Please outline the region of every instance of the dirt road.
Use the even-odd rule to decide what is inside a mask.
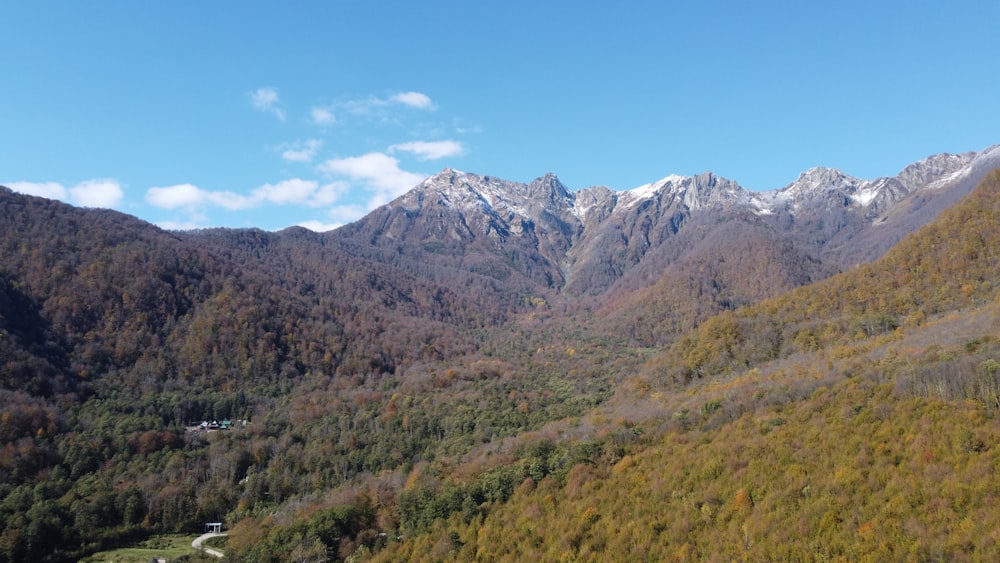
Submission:
[[[202,542],[213,537],[227,536],[229,533],[206,533],[195,539],[192,543],[192,547],[214,557],[220,558],[225,557],[223,553],[214,549],[202,546]]]

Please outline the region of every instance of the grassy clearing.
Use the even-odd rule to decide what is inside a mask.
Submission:
[[[164,558],[168,560],[172,560],[185,555],[192,555],[197,552],[190,545],[197,535],[160,535],[145,540],[135,545],[97,553],[81,560],[80,563],[148,563],[153,558]]]

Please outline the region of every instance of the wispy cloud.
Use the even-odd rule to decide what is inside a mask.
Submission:
[[[281,104],[277,89],[270,87],[264,87],[254,90],[249,94],[251,105],[256,109],[266,113],[270,113],[274,115],[281,121],[285,121],[286,118],[285,111]]]
[[[318,151],[323,146],[323,141],[318,139],[304,140],[281,146],[282,153],[281,154],[282,159],[291,162],[310,162],[314,158]]]
[[[392,145],[388,152],[401,151],[412,153],[422,160],[434,160],[447,157],[463,155],[465,150],[462,144],[453,140],[445,140],[443,141],[416,141]]]
[[[411,91],[398,94],[391,97],[390,100],[394,102],[418,109],[431,110],[436,109],[430,97],[423,93]]]
[[[362,99],[357,99],[342,101],[338,105],[348,112],[357,115],[374,115],[384,117],[389,107],[402,105],[411,108],[430,111],[436,109],[436,106],[429,96],[423,93],[410,91],[383,98],[372,96]]]
[[[315,107],[311,109],[310,115],[314,124],[324,126],[331,125],[337,122],[335,115],[331,109],[326,107]]]
[[[55,182],[44,182],[40,183],[28,182],[14,182],[6,184],[11,189],[20,193],[59,200],[79,206],[98,208],[116,208],[124,198],[124,191],[119,183],[112,179],[94,179],[81,182],[69,188]]]
[[[204,189],[193,183],[151,187],[146,191],[145,200],[149,205],[165,210],[178,210],[184,217],[174,217],[173,228],[193,228],[211,223],[208,216],[213,208],[236,211],[273,206],[289,207],[298,206],[322,210],[321,215],[298,224],[317,231],[325,231],[359,219],[376,207],[385,204],[419,184],[427,176],[404,168],[398,159],[405,157],[428,161],[464,155],[467,148],[457,140],[418,140],[388,145],[387,149],[323,161],[316,159],[327,143],[334,141],[325,135],[333,130],[313,132],[316,136],[270,147],[287,163],[316,163],[314,170],[324,176],[316,179],[293,178],[233,191]],[[304,117],[306,122],[323,127],[336,124],[355,129],[373,123],[403,125],[417,113],[437,110],[436,104],[427,94],[415,91],[404,91],[379,97],[346,99],[313,105]],[[249,103],[257,110],[286,121],[286,109],[276,87],[262,87],[248,93]],[[424,137],[439,138],[448,134],[440,131]],[[36,189],[53,189],[53,186],[40,186]],[[410,130],[410,136],[421,135]]]

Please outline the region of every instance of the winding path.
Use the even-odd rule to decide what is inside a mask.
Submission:
[[[206,540],[214,537],[227,536],[229,532],[225,532],[221,533],[207,533],[200,536],[192,542],[192,547],[214,557],[220,558],[224,557],[224,553],[215,549],[202,546],[202,543]]]

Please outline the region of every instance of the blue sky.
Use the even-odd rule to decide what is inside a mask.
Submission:
[[[552,171],[572,190],[599,184],[625,190],[673,174],[690,175],[710,170],[756,191],[783,187],[811,166],[833,166],[862,179],[893,175],[909,163],[936,153],[979,150],[1000,142],[1000,76],[997,72],[999,2],[743,2],[544,2],[540,1],[148,2],[5,2],[0,7],[0,184],[82,206],[114,208],[168,228],[255,227],[271,230],[302,224],[321,231],[356,219],[446,167],[525,182]]]

